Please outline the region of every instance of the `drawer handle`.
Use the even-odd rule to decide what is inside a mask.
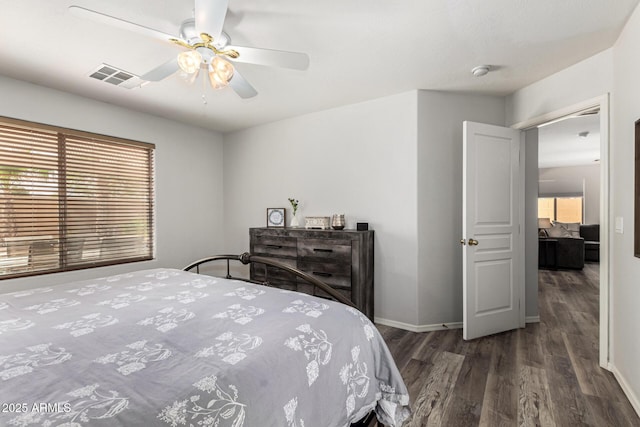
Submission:
[[[267,248],[276,249],[282,249],[282,246],[278,245],[266,245]]]
[[[313,248],[314,252],[330,253],[334,251],[331,249],[317,248]]]
[[[318,272],[314,271],[313,274],[318,276],[325,277],[330,277],[333,275],[330,273],[322,272]]]

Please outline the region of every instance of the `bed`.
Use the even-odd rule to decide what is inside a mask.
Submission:
[[[306,427],[349,426],[373,414],[385,425],[400,426],[410,413],[408,392],[385,343],[373,324],[347,301],[339,302],[235,279],[229,273],[229,261],[278,263],[246,254],[211,257],[187,266],[196,272],[173,269],[154,269],[0,295],[0,425],[19,426],[41,425],[48,426],[271,426]],[[203,264],[224,259],[227,263],[227,275],[222,278],[197,273]],[[333,296],[330,287],[290,267],[279,264]]]

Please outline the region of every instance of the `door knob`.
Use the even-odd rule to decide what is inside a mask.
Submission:
[[[465,239],[461,239],[460,242],[460,244],[465,245],[466,245],[466,241]]]
[[[472,238],[471,238],[468,240],[468,244],[471,246],[475,246],[479,244],[480,243],[476,240]]]

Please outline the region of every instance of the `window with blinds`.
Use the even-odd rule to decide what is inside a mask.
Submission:
[[[154,145],[13,120],[0,118],[0,278],[9,278],[153,259],[153,213],[154,209],[153,158]]]
[[[547,218],[554,221],[569,223],[583,223],[583,197],[579,196],[575,197],[544,197],[538,198],[538,218]]]

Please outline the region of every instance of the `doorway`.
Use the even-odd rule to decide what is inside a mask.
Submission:
[[[599,205],[598,203],[600,231],[599,281],[600,285],[599,294],[599,362],[601,367],[608,369],[609,349],[609,234],[610,203],[609,198],[609,101],[608,94],[529,120],[516,124],[513,128],[524,130],[537,128],[542,125],[562,121],[570,117],[577,117],[584,114],[590,114],[597,111],[599,115],[600,145],[599,150],[600,154]],[[534,165],[527,159],[527,179],[533,176],[538,177],[537,157]],[[536,219],[527,221],[526,228],[538,230],[537,214]],[[535,168],[536,174],[529,173],[531,168]],[[527,185],[527,192],[531,191],[532,186]],[[527,264],[527,270],[534,268]],[[529,233],[527,238],[531,238]]]

